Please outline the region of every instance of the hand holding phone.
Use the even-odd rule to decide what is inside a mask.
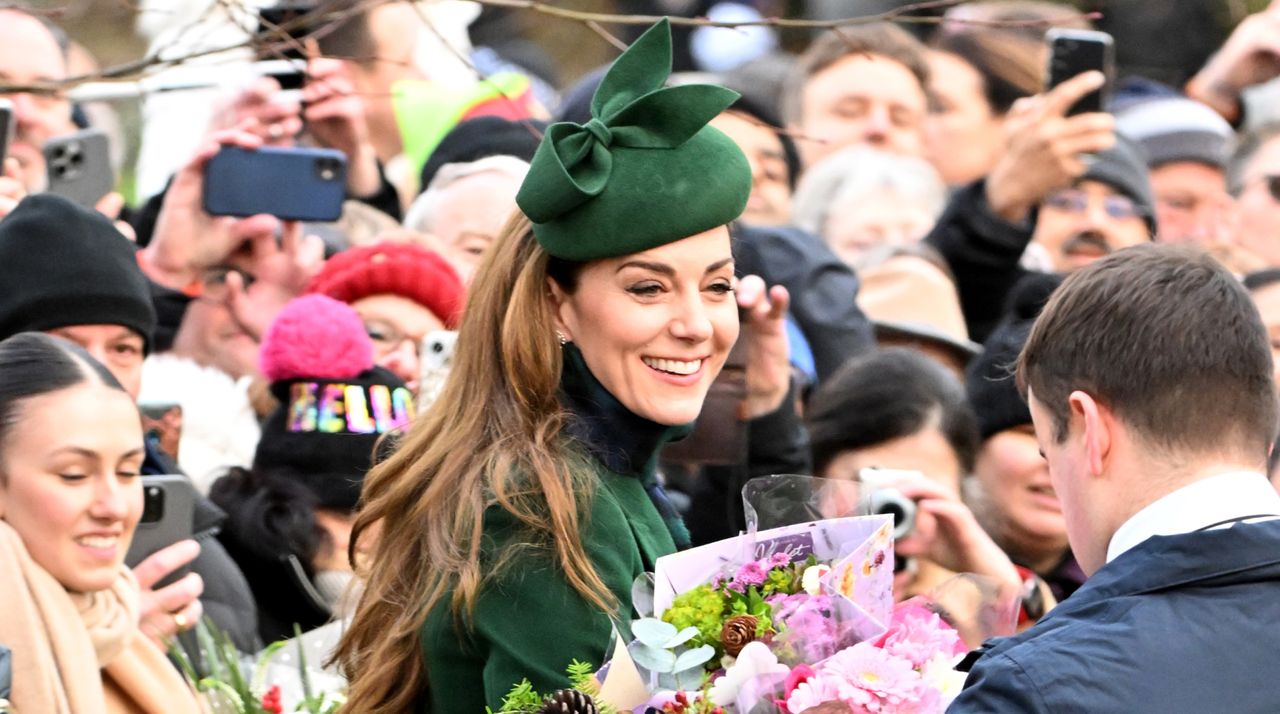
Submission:
[[[1105,84],[1076,101],[1066,112],[1067,116],[1104,111],[1114,76],[1114,44],[1110,35],[1104,32],[1053,28],[1046,33],[1046,40],[1050,46],[1048,73],[1046,88],[1051,90],[1073,78],[1090,71],[1100,71],[1106,79]]]
[[[209,160],[204,169],[203,208],[209,215],[243,217],[266,214],[285,220],[324,222],[336,221],[341,216],[346,184],[346,160],[342,152],[328,149],[262,147],[252,151],[227,145]]]
[[[102,130],[86,129],[68,135],[52,138],[46,142],[43,151],[47,169],[48,183],[47,191],[67,198],[86,208],[94,209],[100,200],[113,189],[115,182],[114,172],[111,163],[108,137]]]

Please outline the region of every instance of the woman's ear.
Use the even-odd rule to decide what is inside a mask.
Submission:
[[[562,343],[566,341],[574,341],[573,332],[569,325],[572,321],[573,310],[571,298],[554,278],[547,277],[547,297],[551,310],[556,332]]]

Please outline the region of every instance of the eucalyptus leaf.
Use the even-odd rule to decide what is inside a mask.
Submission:
[[[632,633],[635,639],[648,646],[659,649],[665,649],[668,642],[678,634],[675,625],[653,618],[644,618],[632,622]]]
[[[672,677],[672,689],[690,691],[695,691],[701,688],[705,670],[701,667],[694,668],[676,672]]]
[[[672,671],[677,659],[674,653],[662,648],[654,647],[641,643],[634,643],[629,650],[632,658],[638,666],[655,673],[668,673]]]
[[[698,635],[700,631],[697,627],[691,626],[679,632],[671,639],[666,642],[662,645],[665,649],[673,649],[687,642]]]
[[[689,650],[679,655],[674,662],[673,670],[677,673],[677,677],[682,672],[693,669],[699,669],[715,655],[715,649],[710,645],[702,645],[704,646]]]

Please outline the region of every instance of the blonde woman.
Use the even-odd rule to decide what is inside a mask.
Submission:
[[[367,549],[367,587],[337,655],[351,682],[349,710],[365,713],[420,711],[473,714],[493,706],[523,677],[544,692],[567,685],[564,669],[573,658],[600,665],[611,642],[612,619],[630,620],[632,582],[662,556],[688,543],[688,534],[654,476],[658,447],[687,432],[738,334],[740,307],[753,325],[751,348],[767,373],[745,408],[749,416],[774,410],[787,392],[786,346],[782,322],[787,300],[785,289],[766,290],[759,278],[735,279],[728,224],[742,212],[751,189],[751,172],[741,150],[707,122],[733,101],[734,93],[715,86],[662,87],[670,68],[670,29],[665,21],[651,29],[615,62],[592,102],[593,118],[584,125],[564,123],[549,127],[516,200],[521,211],[495,243],[472,286],[449,379],[436,408],[419,420],[391,458],[368,474],[352,549]]]
[[[21,333],[0,343],[0,613],[0,642],[13,651],[12,707],[23,714],[179,713],[201,711],[196,698],[160,650],[138,628],[138,585],[123,561],[142,510],[142,485],[138,474],[143,458],[143,436],[137,410],[128,394],[105,367],[68,341],[38,333]]]

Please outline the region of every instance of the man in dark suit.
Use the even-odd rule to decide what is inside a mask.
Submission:
[[[1278,419],[1267,333],[1244,288],[1210,256],[1168,246],[1148,245],[1120,251],[1073,274],[1052,297],[1035,324],[1020,357],[1017,374],[1064,513],[1071,547],[1090,580],[1025,634],[988,643],[974,663],[964,689],[949,712],[1276,712],[1280,702],[1273,675],[1280,657],[1280,498],[1263,475]]]

